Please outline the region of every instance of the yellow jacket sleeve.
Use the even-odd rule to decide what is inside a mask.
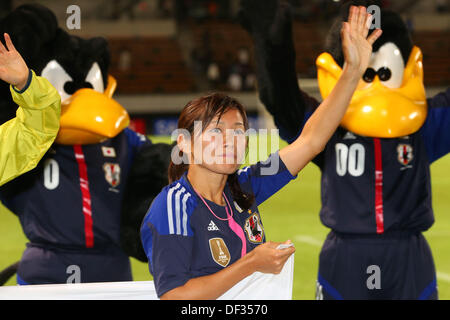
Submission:
[[[59,129],[59,121],[61,109],[61,99],[57,91],[50,83],[47,79],[37,76],[30,69],[30,74],[28,82],[24,89],[20,91],[10,85],[10,90],[14,101],[19,107],[16,113],[16,117],[12,119],[0,126],[0,185],[1,185],[28,171],[36,167],[38,163],[54,141]]]

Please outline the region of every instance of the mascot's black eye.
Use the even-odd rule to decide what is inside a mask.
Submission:
[[[377,73],[373,68],[368,68],[365,73],[364,72],[363,79],[364,81],[369,83],[373,82],[374,79]]]
[[[381,81],[387,81],[391,78],[392,74],[391,70],[389,68],[383,67],[384,68],[380,68],[377,73]]]
[[[80,85],[80,83],[76,83],[72,81],[68,82],[67,81],[64,85],[64,90],[67,94],[72,95],[78,90],[84,88],[88,88],[93,89],[93,85],[89,82],[85,82]]]
[[[71,95],[74,94],[77,89],[78,89],[73,81],[69,81],[64,84],[64,90],[67,94]]]

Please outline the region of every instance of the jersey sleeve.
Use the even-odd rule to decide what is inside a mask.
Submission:
[[[191,259],[193,247],[193,233],[189,225],[189,216],[180,215],[180,228],[178,229],[178,223],[177,213],[187,213],[190,206],[186,200],[190,197],[182,193],[177,197],[177,192],[183,190],[166,187],[154,200],[141,226],[141,238],[144,250],[147,256],[149,263],[149,269],[153,276],[155,287],[158,297],[173,289],[183,285],[191,278],[190,269]]]
[[[238,172],[238,181],[244,189],[250,189],[254,194],[257,206],[261,204],[291,181],[297,177],[291,174],[281,159],[278,151],[269,156],[266,161],[257,162],[256,164],[242,168]]]
[[[10,89],[13,100],[19,107],[16,113],[16,117],[6,122],[0,126],[0,166],[1,170],[0,177],[0,185],[5,183],[26,172],[34,168],[45,154],[54,141],[59,129],[59,120],[61,108],[61,99],[56,89],[44,78],[37,76],[30,70],[28,81],[25,87],[20,91],[11,85]]]
[[[426,146],[428,156],[430,163],[434,162],[445,155],[450,152],[450,87],[444,92],[440,93],[428,100],[428,113],[426,121],[421,129],[421,133]]]
[[[149,139],[144,135],[136,132],[129,128],[125,128],[125,132],[127,136],[129,144],[132,148],[136,149],[146,144],[151,144],[151,140]]]
[[[130,165],[134,160],[137,154],[142,148],[147,146],[151,146],[152,144],[151,140],[144,135],[136,132],[129,128],[126,128],[124,131],[127,137],[128,145],[128,154],[130,161]]]

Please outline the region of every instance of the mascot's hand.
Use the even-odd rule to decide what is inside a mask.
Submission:
[[[365,7],[361,7],[351,6],[349,10],[349,15],[348,22],[344,22],[342,26],[341,32],[342,46],[345,60],[344,67],[348,68],[353,71],[357,72],[362,76],[366,70],[370,61],[373,43],[381,36],[382,31],[378,29],[371,33],[371,34],[368,38],[369,26],[371,25],[372,15],[368,14]]]
[[[16,87],[16,88],[20,90],[24,88],[27,82],[29,74],[29,70],[25,62],[22,57],[19,53],[15,48],[11,40],[9,35],[5,32],[4,36],[7,49],[4,46],[0,41],[0,79],[1,79]]]
[[[241,7],[239,13],[239,20],[242,26],[252,35],[261,37],[268,41],[273,45],[281,45],[292,34],[292,13],[290,5],[288,3],[278,0],[241,0]]]

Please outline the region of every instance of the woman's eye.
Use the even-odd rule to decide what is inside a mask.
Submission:
[[[212,128],[214,129],[211,129],[208,131],[215,134],[219,134],[223,131],[219,128]]]
[[[234,133],[238,135],[243,135],[244,133],[245,132],[241,129],[236,129],[235,128]]]

